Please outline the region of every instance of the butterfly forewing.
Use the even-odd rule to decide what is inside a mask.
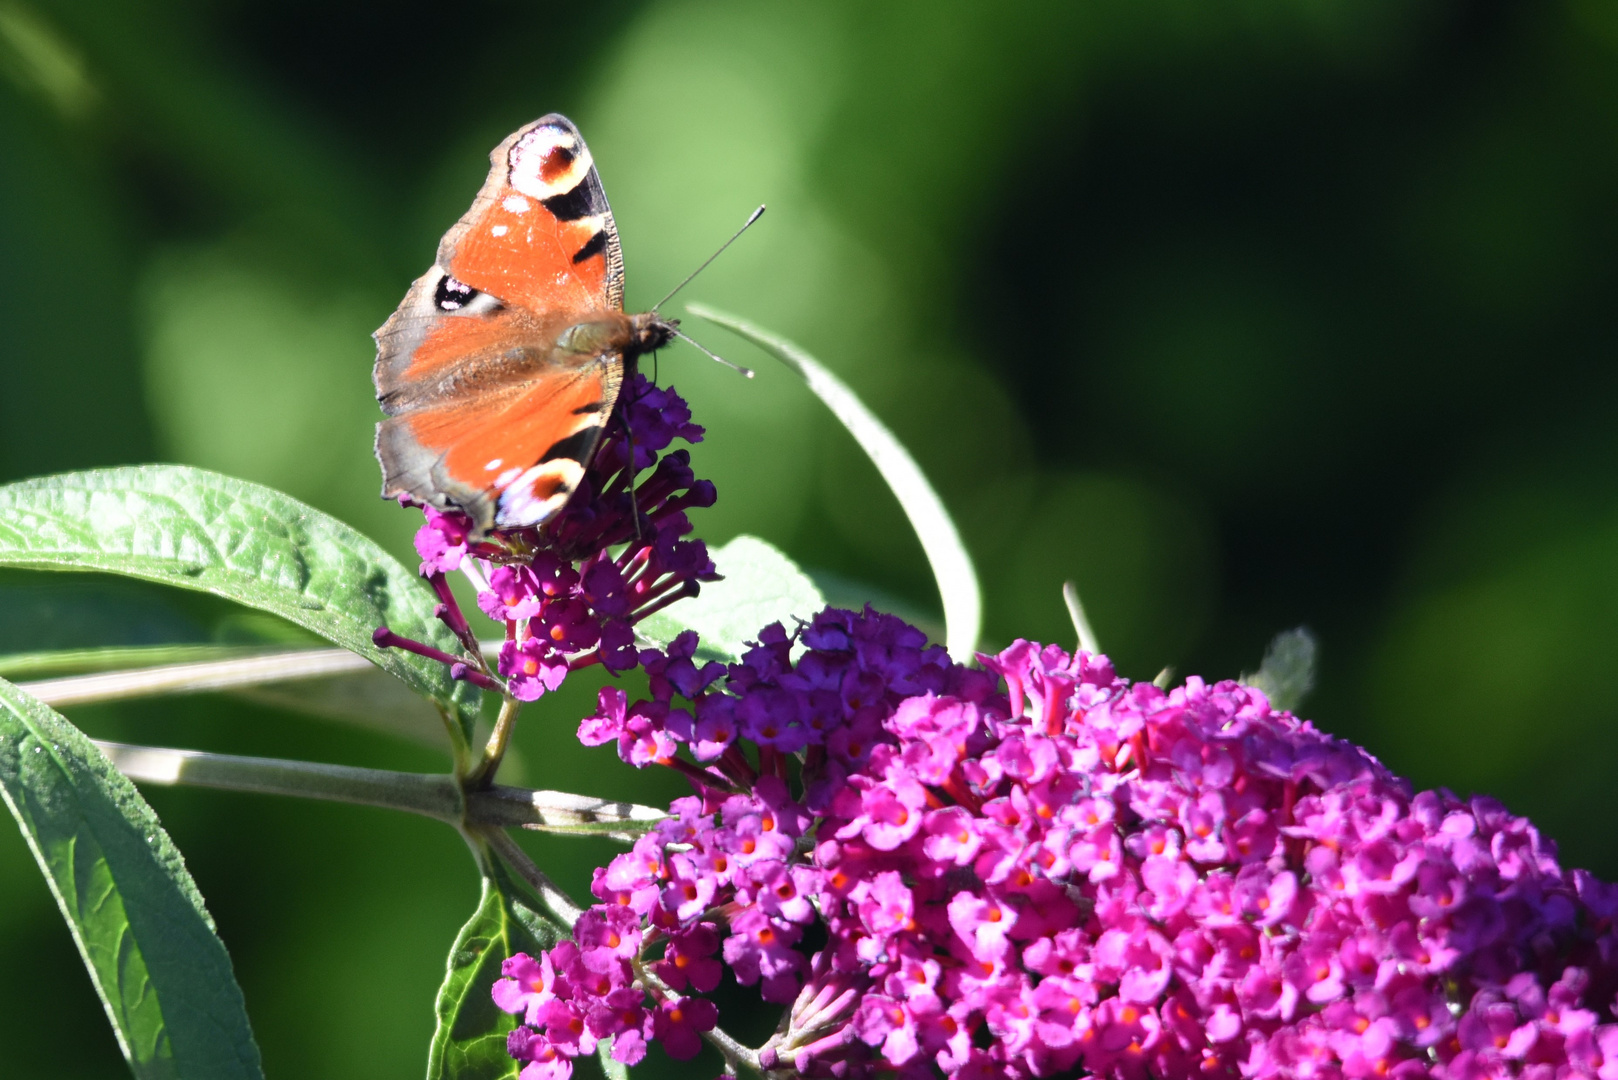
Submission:
[[[469,210],[442,239],[434,267],[414,283],[397,311],[378,332],[375,377],[379,400],[390,418],[379,425],[376,450],[384,472],[384,497],[408,496],[422,503],[468,512],[479,531],[539,524],[561,509],[582,475],[614,405],[624,375],[624,350],[609,345],[594,353],[558,347],[558,337],[580,323],[603,322],[613,329],[599,338],[608,343],[622,339],[622,262],[617,232],[588,149],[571,122],[554,113],[513,133],[492,152],[490,174]]]

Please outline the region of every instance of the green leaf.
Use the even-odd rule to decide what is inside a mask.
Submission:
[[[1318,647],[1314,636],[1303,626],[1278,634],[1269,644],[1257,673],[1243,676],[1241,681],[1264,692],[1274,709],[1295,711],[1313,688]]]
[[[1080,599],[1075,582],[1069,580],[1063,584],[1062,595],[1075,631],[1078,649],[1095,655],[1102,650]]]
[[[981,631],[982,609],[981,592],[973,563],[946,508],[913,458],[893,434],[842,381],[800,347],[741,318],[697,303],[686,306],[691,314],[723,326],[754,343],[798,373],[859,443],[893,492],[917,534],[932,569],[944,611],[947,650],[958,662],[970,662]]]
[[[101,571],[211,593],[278,616],[369,659],[457,716],[468,740],[477,708],[477,689],[451,680],[441,664],[395,649],[377,649],[370,636],[380,624],[453,653],[459,649],[451,634],[432,614],[436,599],[420,578],[364,536],[335,519],[272,489],[202,470],[176,466],[144,466],[65,474],[0,486],[0,566],[53,570]]]
[[[262,1077],[260,1058],[227,954],[180,855],[141,796],[86,737],[61,716],[0,679],[0,796],[16,819],[57,900],[126,1057],[139,1080],[175,1080]]]
[[[784,554],[760,538],[742,535],[710,553],[723,580],[704,584],[699,596],[680,601],[642,621],[636,629],[645,637],[663,647],[685,628],[699,633],[698,659],[737,662],[762,628],[779,620],[790,632],[796,619],[807,620],[826,605],[815,583]]]
[[[630,1074],[629,1067],[618,1061],[611,1056],[613,1041],[611,1037],[598,1041],[596,1058],[607,1080],[628,1080]]]
[[[479,853],[484,869],[480,906],[458,934],[449,955],[446,976],[436,1002],[437,1025],[430,1047],[427,1080],[510,1080],[518,1075],[521,1065],[507,1054],[507,1034],[517,1026],[517,1018],[498,1009],[490,994],[505,959],[519,951],[534,955],[551,947],[569,932],[542,914],[530,900],[525,888],[514,881],[499,860],[484,848]]]

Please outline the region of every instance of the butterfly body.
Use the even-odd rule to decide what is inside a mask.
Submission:
[[[579,483],[638,357],[667,343],[676,325],[654,313],[628,315],[622,310],[623,270],[617,231],[587,147],[570,121],[553,113],[513,133],[491,153],[491,172],[469,210],[442,239],[434,266],[414,283],[397,310],[376,334],[378,353],[374,374],[379,403],[389,418],[378,425],[376,451],[384,476],[383,495],[467,513],[477,533],[543,524],[561,510]]]

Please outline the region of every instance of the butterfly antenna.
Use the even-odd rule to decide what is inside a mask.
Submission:
[[[761,204],[738,230],[706,260],[656,304],[651,309],[652,313],[658,311],[662,306],[695,278],[760,218],[765,211],[765,205]]]
[[[675,330],[674,335],[700,351],[711,359],[749,379],[754,377],[755,373],[752,369],[736,364],[717,355],[698,342],[682,332]]]

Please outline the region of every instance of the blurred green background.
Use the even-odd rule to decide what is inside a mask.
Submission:
[[[489,147],[542,112],[566,111],[588,136],[623,234],[631,308],[652,303],[763,200],[771,213],[686,293],[793,336],[851,382],[911,446],[958,520],[985,579],[988,641],[1071,639],[1058,588],[1076,578],[1102,642],[1129,676],[1250,671],[1275,631],[1307,623],[1323,644],[1318,689],[1304,711],[1424,785],[1494,793],[1541,823],[1571,863],[1618,875],[1609,779],[1618,757],[1618,7],[1603,0],[939,3],[610,2],[591,4],[0,0],[0,480],[94,465],[164,460],[207,466],[286,489],[409,554],[410,517],[376,498],[370,339],[483,179]],[[149,795],[188,858],[232,951],[272,1078],[418,1076],[447,945],[476,900],[471,864],[448,829],[369,810],[159,789]],[[761,371],[747,384],[678,345],[659,364],[711,433],[694,458],[722,495],[698,527],[713,542],[751,531],[838,584],[839,599],[881,597],[925,620],[938,606],[919,547],[873,471],[797,382],[722,331],[689,325],[706,344]],[[19,838],[0,828],[0,1075],[125,1076],[81,965]],[[71,710],[98,737],[403,768],[442,769],[443,756],[410,742],[232,697]],[[128,642],[215,640],[253,630],[218,606],[105,581],[14,574],[0,579],[0,651]],[[527,782],[658,801],[678,789],[571,741],[594,688],[578,678],[528,714],[518,742]],[[554,842],[533,848],[578,890],[603,849]]]

